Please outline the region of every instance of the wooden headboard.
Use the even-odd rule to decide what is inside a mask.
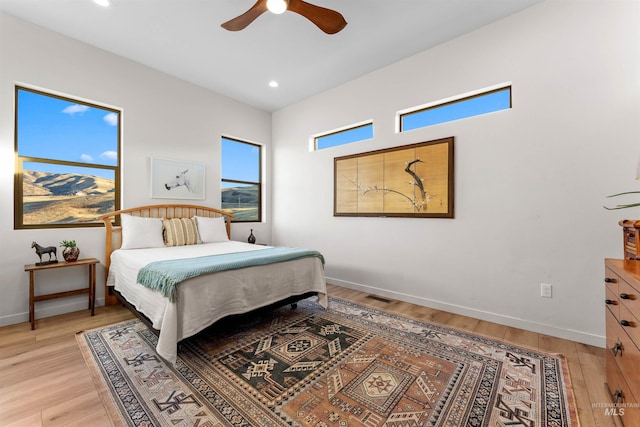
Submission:
[[[213,208],[204,206],[183,204],[161,204],[137,207],[115,211],[99,217],[104,222],[106,235],[105,246],[105,281],[108,276],[111,253],[120,247],[122,242],[122,231],[121,226],[114,225],[116,217],[122,214],[129,214],[135,216],[150,218],[189,218],[196,216],[213,218],[218,217],[226,217],[226,229],[228,237],[230,238],[230,229],[232,214],[223,210]],[[116,304],[118,301],[116,297],[110,294],[108,287],[105,284],[105,305]]]

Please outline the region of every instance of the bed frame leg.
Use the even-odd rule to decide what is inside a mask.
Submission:
[[[293,302],[295,303],[291,303],[291,309],[296,309],[297,307],[297,302]]]

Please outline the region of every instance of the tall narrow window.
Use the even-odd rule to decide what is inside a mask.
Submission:
[[[14,225],[15,229],[91,226],[103,225],[97,218],[101,215],[119,209],[120,183],[119,162],[121,113],[117,110],[74,99],[16,86],[15,148],[16,160],[14,203]]]
[[[400,120],[400,132],[406,131],[470,117],[511,108],[511,85],[497,89],[491,90],[445,102],[440,102],[430,106],[405,112],[399,114]]]
[[[320,135],[314,136],[314,142],[315,150],[319,150],[336,146],[373,138],[373,123],[369,122],[364,124],[354,125],[346,128]]]
[[[221,188],[222,208],[230,211],[234,214],[233,222],[260,222],[262,218],[262,187],[261,182],[262,146],[234,139],[222,137],[222,183]]]

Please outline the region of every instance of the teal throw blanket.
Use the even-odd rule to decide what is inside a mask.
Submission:
[[[204,256],[200,257],[151,262],[138,271],[137,282],[148,288],[159,291],[172,302],[176,302],[177,294],[177,284],[183,281],[200,275],[223,271],[287,261],[310,257],[319,257],[324,265],[325,261],[323,256],[318,251],[304,248],[277,247],[253,251]]]

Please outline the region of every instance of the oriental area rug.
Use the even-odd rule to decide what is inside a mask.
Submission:
[[[286,307],[221,321],[199,334],[180,343],[176,365],[167,363],[155,353],[156,336],[138,320],[131,321],[77,334],[77,339],[113,423],[118,426],[216,427],[221,426],[307,426],[324,427],[369,426],[497,426],[554,427],[579,425],[566,363],[562,356],[541,353],[468,333],[388,313],[332,297],[327,311],[309,299],[300,302],[296,310]]]

